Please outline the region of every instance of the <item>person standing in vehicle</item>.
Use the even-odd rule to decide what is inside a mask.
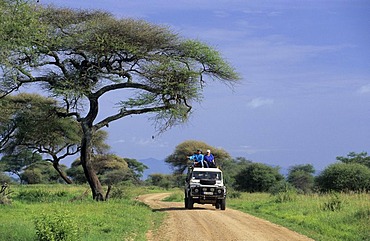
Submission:
[[[208,165],[210,167],[216,167],[216,166],[213,154],[212,155],[210,150],[207,150],[206,156],[205,154],[204,156],[204,160]]]
[[[198,149],[196,153],[194,155],[190,156],[188,156],[189,160],[193,160],[194,162],[194,166],[208,167],[208,164],[204,162],[204,155],[203,155],[201,150]]]

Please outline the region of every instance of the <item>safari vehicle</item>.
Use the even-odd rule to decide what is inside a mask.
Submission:
[[[189,209],[193,208],[194,203],[205,204],[212,204],[217,209],[226,210],[226,188],[224,185],[222,171],[218,168],[209,168],[193,167],[189,167],[186,179],[185,186],[185,196],[184,200],[185,204],[185,208]]]

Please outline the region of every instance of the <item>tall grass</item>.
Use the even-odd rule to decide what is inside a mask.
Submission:
[[[35,224],[41,221],[52,228],[53,224],[52,217],[60,215],[58,221],[63,219],[71,224],[63,226],[78,234],[74,239],[83,241],[118,240],[146,240],[146,234],[148,230],[155,230],[161,223],[165,216],[165,212],[152,212],[149,207],[139,202],[134,198],[141,194],[165,191],[157,188],[123,186],[114,188],[111,193],[112,199],[106,202],[96,202],[92,200],[90,190],[87,186],[59,185],[29,185],[25,186],[11,186],[11,193],[12,203],[8,205],[0,205],[0,240],[25,241],[37,240],[37,228]],[[359,241],[370,240],[370,194],[364,193],[354,193],[350,194],[338,193],[303,195],[288,193],[273,195],[262,193],[241,193],[230,190],[227,199],[227,208],[233,208],[271,221],[306,235],[318,241]],[[174,189],[171,195],[165,200],[173,202],[183,202],[183,189]],[[47,232],[47,228],[38,226],[40,230]]]
[[[370,194],[362,193],[355,193],[351,194],[337,193],[321,195],[316,194],[310,195],[295,195],[294,198],[282,202],[275,196],[269,194],[261,193],[254,194],[242,193],[240,198],[228,200],[228,206],[271,221],[297,231],[310,237],[316,240],[329,241],[359,241],[370,240]]]
[[[37,240],[36,228],[35,223],[45,222],[49,222],[49,226],[55,225],[50,221],[53,216],[69,217],[64,221],[74,223],[73,229],[76,226],[78,233],[78,240],[98,241],[103,240],[146,240],[145,235],[149,229],[153,229],[160,224],[163,219],[165,214],[162,212],[152,212],[149,207],[135,200],[136,195],[144,193],[162,191],[144,188],[120,187],[116,189],[120,194],[120,199],[111,199],[106,202],[96,202],[92,200],[90,192],[86,193],[89,187],[83,186],[51,185],[38,185],[32,186],[29,185],[13,187],[12,200],[12,205],[0,205],[1,222],[0,223],[0,239],[5,240],[20,241]],[[41,227],[44,231],[48,229]]]

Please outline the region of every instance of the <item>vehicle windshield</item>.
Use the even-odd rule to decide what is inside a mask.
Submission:
[[[198,171],[194,171],[192,175],[192,178],[195,179],[210,179],[221,180],[221,172],[214,172]]]

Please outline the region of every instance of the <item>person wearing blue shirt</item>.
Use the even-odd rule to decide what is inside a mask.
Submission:
[[[194,162],[194,166],[208,167],[208,164],[204,162],[204,155],[203,155],[201,150],[197,150],[197,151],[194,155],[190,156],[188,156],[189,160],[193,160]]]
[[[205,163],[207,163],[208,167],[216,167],[216,166],[213,154],[212,155],[210,150],[207,150],[206,156],[205,154],[203,158]]]

